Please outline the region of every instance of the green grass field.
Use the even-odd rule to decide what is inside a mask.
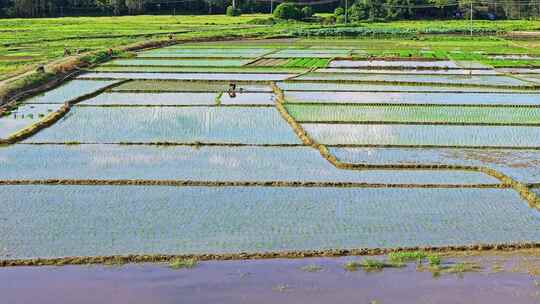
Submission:
[[[482,36],[471,38],[463,34],[469,29],[470,23],[464,20],[444,21],[403,21],[384,23],[361,23],[353,25],[324,27],[318,24],[284,22],[273,25],[257,25],[253,20],[268,18],[270,15],[244,15],[240,17],[214,16],[146,16],[21,19],[0,19],[0,81],[34,68],[38,64],[45,63],[62,57],[64,48],[79,49],[83,52],[127,45],[151,39],[165,38],[170,33],[175,33],[176,38],[183,41],[199,38],[226,37],[294,37],[313,30],[336,30],[335,40],[331,37],[309,38],[296,43],[295,47],[333,48],[338,47],[348,47],[363,51],[352,55],[360,58],[367,55],[384,56],[447,58],[451,52],[454,57],[472,58],[478,56],[473,52],[481,52],[489,54],[539,54],[540,40],[511,40],[500,34],[512,31],[533,31],[540,27],[540,21],[474,21],[473,26],[474,32]],[[362,29],[363,33],[370,30],[372,34],[358,37],[342,37],[340,32],[347,28]],[[289,47],[290,43],[286,41],[281,42],[269,41],[268,46]],[[216,42],[207,45],[225,48],[231,44]],[[416,33],[415,39],[400,37],[404,33]],[[526,66],[527,63],[516,61],[515,66]],[[495,61],[487,60],[487,64],[500,65]],[[447,35],[457,31],[462,35]],[[380,37],[375,33],[387,33]]]

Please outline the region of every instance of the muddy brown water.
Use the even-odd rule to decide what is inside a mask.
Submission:
[[[355,257],[234,261],[202,262],[192,269],[173,270],[164,265],[154,264],[110,266],[17,267],[0,269],[0,292],[3,303],[21,304],[32,303],[48,304],[107,303],[183,303],[281,303],[401,303],[422,303],[455,304],[459,303],[522,304],[540,303],[540,276],[527,272],[540,266],[538,257],[505,257],[460,258],[460,261],[475,261],[484,267],[482,271],[459,274],[443,274],[437,278],[427,271],[419,271],[414,264],[398,269],[386,269],[380,272],[346,271],[343,266],[347,261],[360,259]],[[312,273],[301,269],[306,265],[317,265],[323,269]],[[445,263],[456,261],[450,258]],[[528,266],[523,268],[524,260]]]

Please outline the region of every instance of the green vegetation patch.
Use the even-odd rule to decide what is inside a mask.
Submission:
[[[287,111],[299,122],[327,122],[368,123],[372,122],[389,123],[429,123],[452,124],[520,124],[527,125],[536,124],[540,125],[540,108],[530,107],[511,107],[503,108],[472,106],[465,107],[447,106],[395,105],[383,105],[379,106],[367,105],[323,105],[301,104],[286,104]]]
[[[289,68],[305,67],[308,68],[323,68],[327,67],[331,59],[323,58],[293,58],[295,59],[290,59],[282,66]]]
[[[113,91],[120,92],[138,91],[151,92],[183,92],[181,91],[190,92],[221,92],[229,90],[229,82],[218,82],[216,81],[212,82],[180,81],[156,81],[136,80],[134,81],[128,82],[113,89]],[[247,84],[238,83],[236,88],[241,91],[271,92],[271,88],[267,85]]]

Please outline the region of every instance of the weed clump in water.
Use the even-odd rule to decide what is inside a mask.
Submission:
[[[193,258],[186,259],[176,258],[177,259],[172,259],[169,264],[169,267],[172,269],[176,270],[186,268],[194,268],[197,264],[197,260]]]

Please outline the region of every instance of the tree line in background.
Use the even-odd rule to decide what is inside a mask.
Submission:
[[[290,19],[304,19],[313,12],[322,13],[335,12],[335,17],[338,22],[345,17],[350,21],[373,20],[427,19],[441,18],[446,19],[468,18],[470,14],[470,3],[473,1],[473,16],[478,19],[514,19],[535,18],[540,16],[540,0],[338,0],[332,2],[323,0],[286,0],[286,8],[278,4],[283,1],[261,0],[0,0],[0,17],[38,17],[120,15],[147,14],[219,14],[238,15],[242,13],[268,13],[274,10],[274,16]],[[277,7],[281,7],[281,13],[276,13]],[[348,10],[343,9],[347,3]],[[293,4],[300,1],[299,5]]]

